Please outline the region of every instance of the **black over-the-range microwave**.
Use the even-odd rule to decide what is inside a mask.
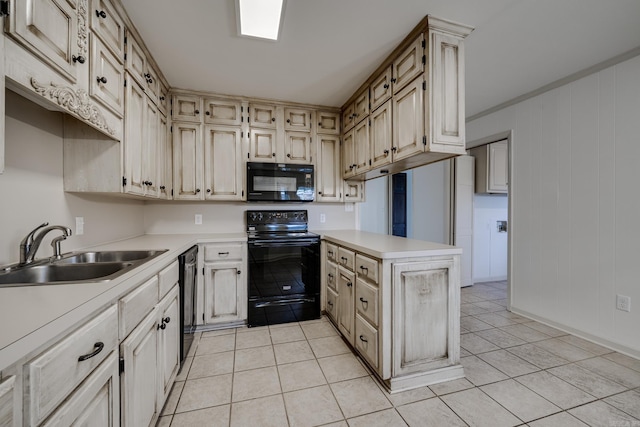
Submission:
[[[247,174],[246,178],[247,192],[247,201],[297,202],[309,202],[313,201],[315,196],[314,179],[314,165],[247,162]]]

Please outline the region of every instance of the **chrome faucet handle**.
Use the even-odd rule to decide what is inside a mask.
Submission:
[[[67,234],[63,234],[63,235],[53,238],[51,242],[51,245],[53,249],[53,254],[52,259],[53,259],[57,260],[62,258],[61,251],[61,242],[67,238]],[[70,229],[66,229],[69,230],[69,235],[71,234]]]
[[[34,242],[34,237],[36,232],[42,228],[49,225],[48,221],[35,228],[26,235],[22,240],[20,244],[20,264],[22,265],[26,263],[32,246]]]

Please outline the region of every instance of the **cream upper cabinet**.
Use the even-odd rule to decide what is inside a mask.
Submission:
[[[90,17],[91,28],[94,34],[101,39],[104,44],[121,63],[124,60],[125,50],[124,39],[125,41],[125,26],[123,21],[117,13],[109,0],[91,0],[91,6],[88,12]]]
[[[173,198],[177,200],[201,200],[201,194],[203,183],[203,148],[201,138],[201,125],[192,123],[178,123],[174,122],[172,126],[173,144]]]
[[[372,112],[370,116],[370,142],[372,167],[376,167],[385,165],[391,163],[392,157],[391,151],[392,147],[392,102],[389,98],[382,106]]]
[[[241,132],[239,128],[213,125],[206,125],[204,129],[204,156],[205,188],[204,199],[209,200],[243,200],[243,174],[242,143]]]
[[[168,116],[169,111],[169,106],[170,102],[169,89],[167,85],[160,79],[158,90],[158,109],[162,115]]]
[[[475,157],[475,192],[487,194],[508,194],[508,142],[504,140],[471,149],[470,154]]]
[[[172,119],[175,121],[183,121],[199,123],[201,122],[202,101],[200,97],[196,96],[179,94],[181,95],[174,95],[172,99]]]
[[[173,179],[173,153],[172,142],[169,136],[169,131],[167,118],[160,113],[159,118],[160,125],[158,130],[159,166],[159,197],[165,199],[172,199]]]
[[[346,179],[355,175],[355,146],[354,131],[350,130],[345,134],[343,138],[342,151],[342,175],[344,179]]]
[[[268,129],[252,128],[249,133],[249,159],[253,162],[275,162],[277,154],[277,133],[275,129]]]
[[[340,134],[340,113],[322,111],[318,111],[316,115],[318,123],[317,132],[319,134]]]
[[[355,124],[354,103],[352,102],[345,107],[342,112],[342,117],[343,133],[345,133],[351,129],[352,129]]]
[[[354,101],[354,119],[356,124],[359,123],[368,117],[369,113],[369,91],[367,87],[366,89],[359,94]]]
[[[204,100],[204,123],[206,124],[240,126],[243,121],[242,106],[240,101],[208,98]]]
[[[78,26],[78,20],[87,26],[88,16],[79,15],[73,4],[65,0],[23,0],[11,2],[14,8],[13,13],[9,15],[10,33],[30,50],[59,72],[72,83],[76,83],[80,74],[86,72],[88,57],[88,35],[85,27],[83,31]]]
[[[423,73],[426,59],[424,52],[425,47],[423,34],[420,34],[412,44],[395,59],[392,65],[392,72],[393,94],[395,95],[415,78]]]
[[[131,80],[127,86],[126,97],[125,140],[123,145],[124,159],[124,176],[126,180],[124,190],[127,193],[139,195],[144,195],[146,187],[144,182],[148,179],[145,177],[144,162],[148,161],[146,149],[145,136],[146,132],[145,125],[146,103],[146,96],[140,86],[135,81]]]
[[[424,133],[424,98],[423,81],[420,76],[393,97],[393,137],[394,145],[392,148],[394,161],[405,158],[424,151],[424,145],[423,141]]]
[[[365,120],[357,124],[354,128],[355,159],[355,173],[360,174],[367,171],[369,168],[370,155],[369,157],[369,146],[370,142],[369,137],[369,122]]]
[[[365,201],[365,185],[364,181],[344,181],[344,202],[361,202]]]
[[[311,132],[311,116],[312,114],[310,110],[301,109],[295,108],[288,108],[284,107],[284,114],[285,120],[284,125],[284,129],[290,131],[294,131]]]
[[[143,139],[145,145],[143,161],[143,171],[145,178],[145,195],[151,197],[159,197],[159,188],[160,173],[162,161],[159,156],[162,150],[160,147],[159,128],[159,115],[156,105],[147,97],[145,97],[145,114],[144,118],[145,128],[145,132]]]
[[[96,37],[91,38],[90,85],[90,95],[119,115],[124,115],[124,94],[125,90],[124,83],[124,67],[120,61],[107,46],[101,40]]]
[[[286,162],[291,163],[310,164],[312,160],[311,157],[311,137],[309,132],[285,131],[285,144]]]
[[[262,128],[275,129],[277,124],[276,111],[277,107],[275,105],[261,104],[249,104],[249,122],[250,126]]]
[[[375,111],[380,106],[384,104],[391,96],[392,91],[391,87],[392,67],[387,67],[385,71],[376,78],[373,81],[370,86],[370,94],[371,112]]]
[[[129,74],[144,88],[146,85],[146,80],[145,75],[147,68],[147,62],[145,53],[138,41],[130,34],[127,36],[126,49],[126,68]]]
[[[316,201],[321,202],[337,202],[342,201],[342,178],[340,158],[340,138],[336,135],[330,135],[318,134],[317,138],[316,173]]]

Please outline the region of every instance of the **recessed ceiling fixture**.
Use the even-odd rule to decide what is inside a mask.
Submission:
[[[279,35],[286,0],[235,0],[236,4],[236,15],[239,35],[249,37],[277,40]]]

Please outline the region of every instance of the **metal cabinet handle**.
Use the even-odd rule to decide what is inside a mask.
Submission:
[[[271,117],[273,118],[270,120],[274,122],[276,120],[275,117]]]
[[[159,187],[161,191],[162,190],[165,190],[167,188],[163,185]]]
[[[206,111],[205,113],[206,115],[210,115],[211,114],[210,111]]]
[[[346,283],[347,287],[352,287],[353,286],[352,282],[348,282]]]
[[[104,347],[104,343],[102,342],[96,342],[94,345],[94,351],[88,354],[83,355],[79,356],[78,361],[84,361],[89,359],[95,356],[100,353],[103,349]]]
[[[329,301],[327,301],[327,305],[328,305],[332,307],[334,306],[333,302]]]
[[[207,193],[211,193],[211,189],[207,189],[207,191],[206,189]]]
[[[360,269],[367,272],[368,274],[368,268],[364,266],[360,266]]]
[[[330,250],[329,251],[328,249],[327,254],[333,256],[334,254],[334,252]]]
[[[363,299],[363,297],[360,297],[359,300],[364,304],[368,304],[368,300]]]
[[[107,14],[103,11],[96,10],[96,13],[97,17],[102,18],[103,18],[103,19],[107,17]]]
[[[290,152],[289,154],[288,152],[287,157],[290,158],[291,156]]]
[[[384,153],[385,157],[389,155],[389,150],[384,150]]]
[[[398,80],[395,78],[391,78],[391,82],[394,83]]]
[[[197,190],[196,188],[196,193],[198,193],[202,191],[198,188]]]
[[[160,96],[159,98],[162,102],[163,101],[166,99],[164,96]]]
[[[73,55],[72,58],[73,62],[76,63],[84,64],[86,60],[86,59],[84,56],[80,55],[77,56]]]
[[[389,84],[385,83],[383,86],[384,89],[388,89],[389,88]]]
[[[291,123],[290,119],[287,119],[287,123]]]
[[[194,112],[195,114],[199,114],[200,113],[199,110],[196,109]]]
[[[107,82],[107,81],[106,77],[102,76],[103,77],[97,77],[98,84],[99,83],[101,83],[106,84]]]
[[[272,157],[275,157],[276,155],[276,153],[272,153]]]
[[[360,335],[359,338],[362,342],[367,343],[368,341],[369,340],[365,339],[363,335]]]
[[[241,270],[238,270],[237,273],[237,275],[241,275]]]
[[[220,256],[224,256],[229,255],[229,252],[218,252],[219,257]]]
[[[164,323],[170,323],[170,319],[171,321],[170,317],[165,317],[163,320]]]
[[[162,330],[166,329],[166,325],[163,321],[163,323],[157,326],[157,329],[162,329]]]

